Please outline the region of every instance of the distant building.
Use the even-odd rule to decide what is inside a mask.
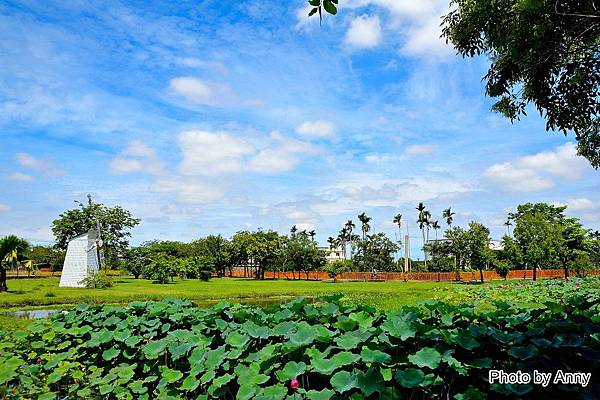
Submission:
[[[325,257],[327,261],[327,263],[331,263],[331,262],[340,260],[344,260],[345,258],[342,246],[335,247],[331,246],[326,246],[328,247],[320,247],[318,248],[324,252],[325,252]]]

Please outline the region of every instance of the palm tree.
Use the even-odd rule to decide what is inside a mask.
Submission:
[[[339,231],[338,236],[338,246],[341,245],[343,254],[345,259],[346,248],[346,244],[348,240],[348,232],[346,227],[345,226]]]
[[[445,218],[447,223],[449,227],[451,227],[453,222],[453,217],[455,214],[456,213],[452,212],[451,207],[449,207],[443,211],[443,218]]]
[[[394,216],[393,223],[394,223],[398,226],[400,237],[401,235],[402,218],[402,214],[397,214]]]
[[[311,238],[311,242],[312,240],[314,243],[314,239],[316,235],[316,231],[314,230],[310,230],[312,231],[308,232],[308,234]]]
[[[510,220],[511,219],[507,219],[507,220],[504,224],[507,228],[507,233],[509,237],[510,235],[510,226],[512,226],[513,225]]]
[[[290,230],[292,236],[294,236],[296,234],[297,230],[297,226],[295,225],[293,225]]]
[[[353,247],[354,247],[353,243],[354,241],[353,239],[355,235],[353,235],[353,230],[355,227],[355,225],[352,220],[347,220],[347,221],[344,226],[348,235],[348,237],[350,244],[350,260],[352,260]],[[344,252],[344,259],[346,255]]]
[[[424,259],[425,265],[426,267],[427,260],[427,256],[425,248],[426,242],[425,232],[425,228],[428,224],[428,221],[426,211],[427,213],[426,208],[422,202],[420,202],[417,206],[416,208],[419,212],[417,223],[419,224],[419,228],[422,232],[423,244]]]
[[[7,291],[6,276],[7,270],[16,266],[19,258],[29,247],[29,242],[14,235],[8,235],[0,240],[0,292]]]
[[[437,220],[435,221],[433,221],[431,225],[432,227],[435,231],[436,243],[438,240],[438,229],[440,229],[441,228]]]
[[[362,225],[361,226],[362,231],[363,235],[363,239],[364,241],[367,232],[369,232],[370,228],[369,222],[370,222],[372,218],[367,216],[364,212],[357,216]]]

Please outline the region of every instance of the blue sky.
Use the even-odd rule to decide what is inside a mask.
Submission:
[[[1,2],[0,7],[0,168],[3,189],[0,193],[0,234],[14,233],[38,243],[52,243],[51,221],[90,191],[99,202],[124,205],[143,221],[133,232],[133,244],[156,238],[187,241],[210,233],[230,235],[240,229],[271,228],[286,232],[291,225],[316,229],[321,244],[345,222],[363,211],[373,217],[373,229],[394,235],[393,215],[402,212],[418,248],[415,205],[422,200],[439,219],[442,209],[452,205],[459,225],[475,219],[489,226],[494,237],[501,237],[506,213],[522,202],[541,201],[569,205],[569,214],[581,217],[587,226],[600,229],[600,176],[574,151],[573,138],[545,131],[544,122],[534,111],[515,125],[489,110],[493,101],[485,98],[482,78],[487,68],[486,58],[462,59],[439,38],[439,18],[446,10],[446,1],[372,0],[344,0],[336,18],[306,19],[305,1],[193,1],[185,2]]]

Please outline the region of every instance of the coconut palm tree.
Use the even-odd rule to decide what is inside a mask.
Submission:
[[[17,266],[19,257],[29,248],[29,242],[14,235],[8,235],[0,240],[0,292],[7,291],[6,276],[7,270],[16,266]]]
[[[361,223],[361,228],[363,235],[363,239],[364,241],[367,232],[369,232],[370,228],[369,222],[370,222],[372,218],[367,216],[364,212],[359,215],[358,214],[358,218]]]
[[[451,227],[453,222],[453,217],[455,214],[456,213],[452,212],[451,207],[448,207],[448,208],[444,210],[442,215],[446,220],[447,223],[449,227]]]

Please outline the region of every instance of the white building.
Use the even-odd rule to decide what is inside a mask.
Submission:
[[[90,232],[76,236],[69,241],[60,281],[59,287],[85,287],[82,281],[90,275],[90,273],[98,271],[100,266],[97,244],[97,233],[91,230]]]
[[[327,261],[327,263],[331,263],[331,262],[340,260],[344,260],[345,258],[342,246],[335,247],[331,246],[327,246],[329,247],[319,247],[319,249],[325,252],[325,257]]]

